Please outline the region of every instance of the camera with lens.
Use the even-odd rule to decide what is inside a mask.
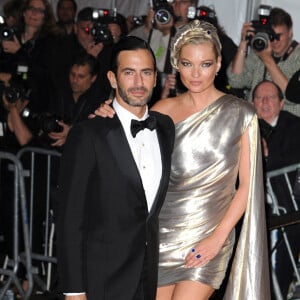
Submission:
[[[142,26],[145,22],[147,16],[134,16],[132,17],[132,21],[133,27],[135,27]]]
[[[7,40],[12,41],[14,36],[16,33],[14,28],[6,25],[4,17],[3,18],[0,14],[0,42],[4,41],[2,40]]]
[[[12,74],[12,77],[9,82],[9,86],[6,86],[3,91],[4,94],[7,101],[8,102],[12,104],[17,102],[20,98],[20,100],[26,99],[29,100],[31,90],[27,81],[28,66],[24,65],[18,65],[17,68],[17,72],[14,74]]]
[[[206,21],[210,23],[212,23],[211,21],[215,20],[216,18],[216,14],[213,8],[208,7],[206,6],[202,6],[198,7],[190,6],[188,9],[187,18],[190,19],[197,19]]]
[[[271,10],[271,6],[264,5],[260,5],[258,9],[259,20],[252,20],[252,28],[253,26],[255,30],[254,32],[254,36],[249,35],[248,34],[247,39],[250,45],[254,50],[258,51],[262,51],[268,47],[269,40],[270,41],[279,40],[280,36],[274,32],[274,31],[269,21],[269,17]]]
[[[63,127],[58,124],[58,120],[59,121],[62,119],[57,116],[53,114],[47,113],[45,114],[41,114],[39,118],[40,129],[45,133],[47,134],[51,132],[61,132],[63,131]]]
[[[2,24],[0,26],[0,41],[9,40],[7,41],[12,41],[15,34],[15,29],[6,25]]]
[[[11,81],[9,86],[5,87],[3,91],[4,94],[7,101],[8,102],[12,104],[16,103],[19,99],[22,100],[24,99],[26,93],[25,88],[22,83],[15,81]]]
[[[154,15],[154,23],[158,23],[163,25],[168,24],[171,20],[173,15],[174,15],[172,6],[169,4],[172,2],[165,0],[157,0],[154,2],[153,9],[155,14]]]
[[[25,118],[33,120],[36,125],[41,132],[47,134],[51,132],[61,132],[63,131],[63,127],[58,124],[58,120],[59,121],[63,119],[52,113],[42,113],[38,114],[33,112],[27,107],[26,106],[22,112],[22,117]]]
[[[91,34],[94,38],[95,44],[100,43],[109,44],[113,42],[113,38],[108,26],[108,24],[113,23],[117,23],[116,11],[115,9],[111,10],[107,9],[94,9],[92,13],[92,16],[93,26],[91,30]]]

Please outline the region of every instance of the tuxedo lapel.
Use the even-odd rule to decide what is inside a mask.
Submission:
[[[158,140],[160,148],[161,156],[162,170],[162,174],[160,182],[156,196],[148,217],[149,218],[156,210],[161,208],[163,201],[161,200],[164,200],[161,194],[164,192],[164,189],[166,185],[168,186],[169,179],[169,175],[170,161],[171,150],[166,142],[168,139],[168,134],[170,134],[166,129],[164,125],[159,121],[161,120],[157,118],[157,129],[156,127],[157,132]],[[154,114],[153,112],[149,111],[149,114]]]
[[[119,120],[117,116],[115,116],[114,121],[115,121],[113,125],[108,133],[107,138],[108,143],[111,149],[111,152],[120,168],[120,172],[122,172],[125,178],[128,178],[128,182],[134,186],[135,190],[137,190],[141,197],[146,203],[146,199],[141,178],[133,156],[128,142],[125,133]]]

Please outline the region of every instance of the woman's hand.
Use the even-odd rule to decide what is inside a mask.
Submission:
[[[109,100],[107,100],[98,107],[95,111],[95,115],[90,115],[89,118],[94,118],[92,117],[99,116],[104,118],[108,117],[112,119],[115,113],[115,112],[111,106],[109,105],[113,102],[112,101],[110,98]]]
[[[222,247],[224,243],[223,238],[222,240],[217,237],[214,237],[214,235],[211,235],[211,236],[204,239],[200,242],[193,248],[190,251],[186,258],[186,267],[189,268],[200,267],[206,264],[210,261],[218,254]]]

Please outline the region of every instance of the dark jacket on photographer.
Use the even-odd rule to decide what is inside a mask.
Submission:
[[[300,118],[288,112],[284,111],[280,111],[276,125],[270,127],[267,138],[265,137],[268,147],[269,153],[266,164],[266,171],[270,171],[276,169],[288,166],[288,165],[300,162],[300,140],[299,136],[300,128]],[[264,136],[263,130],[261,135]]]
[[[18,66],[24,66],[27,68],[26,79],[27,83],[26,84],[31,91],[31,105],[36,112],[40,112],[47,111],[49,103],[48,74],[47,63],[48,59],[47,54],[47,50],[51,44],[55,44],[55,39],[52,35],[47,37],[38,37],[21,44],[21,48],[14,54],[6,53],[4,51],[0,51],[0,72],[11,73],[14,78],[18,75]],[[16,32],[17,38],[19,36]]]
[[[70,87],[66,88],[56,97],[51,102],[51,106],[50,111],[52,115],[70,125],[72,125],[84,120],[87,120],[89,115],[95,111],[98,108],[101,101],[99,93],[97,93],[97,80],[86,92],[82,94],[76,102],[74,100],[71,88]],[[107,99],[106,97],[103,101]]]
[[[300,68],[292,77],[289,81],[285,92],[285,95],[288,100],[294,103],[300,104]]]
[[[81,55],[85,55],[87,53],[85,49],[81,46],[77,39],[76,35],[73,33],[68,36],[63,37],[65,38],[58,39],[56,44],[51,46],[48,50],[48,58],[49,80],[48,84],[52,94],[51,99],[67,86],[69,85],[69,71],[72,64],[77,57]],[[101,96],[101,98],[103,101],[107,99],[111,90],[109,82],[106,75],[110,65],[111,53],[111,47],[113,46],[108,44],[104,46],[102,50],[99,54],[97,58],[99,65],[99,69],[95,85],[95,93]]]

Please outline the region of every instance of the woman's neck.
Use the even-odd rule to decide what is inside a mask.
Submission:
[[[22,35],[22,40],[24,43],[28,41],[29,40],[33,39],[36,36],[37,30],[38,32],[37,28],[33,27],[26,27],[23,34]]]

